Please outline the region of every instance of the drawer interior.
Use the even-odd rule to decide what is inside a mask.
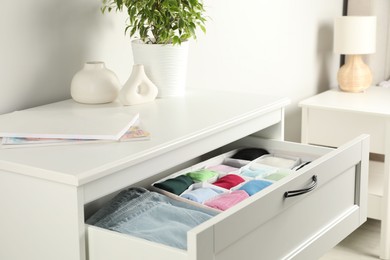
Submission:
[[[179,175],[190,170],[196,169],[213,160],[217,157],[243,147],[258,147],[266,149],[271,153],[275,153],[297,157],[303,162],[312,162],[292,174],[276,182],[267,188],[257,193],[233,207],[219,214],[189,231],[187,235],[188,250],[182,250],[92,226],[88,226],[90,259],[95,260],[115,255],[119,259],[125,259],[131,256],[135,256],[147,259],[154,257],[161,259],[210,259],[211,254],[216,259],[233,259],[232,256],[238,257],[248,245],[252,245],[251,239],[262,239],[265,244],[269,240],[268,236],[275,233],[272,228],[284,226],[292,218],[297,222],[289,228],[281,229],[281,233],[272,237],[274,244],[278,244],[277,239],[282,239],[286,236],[286,232],[296,232],[296,238],[299,243],[308,239],[307,235],[314,236],[320,226],[336,219],[346,211],[351,211],[356,203],[356,183],[360,180],[356,176],[356,166],[359,162],[359,145],[354,154],[358,157],[352,157],[341,164],[339,168],[332,165],[333,172],[328,174],[324,168],[332,156],[327,159],[327,154],[332,154],[333,149],[322,147],[317,147],[300,144],[261,139],[254,137],[248,137],[211,152],[182,165],[182,169],[172,169],[138,183],[129,183],[129,187],[143,186],[148,188],[153,183],[167,177]],[[348,194],[328,212],[301,232],[295,224],[305,224],[308,220],[300,217],[307,206],[314,211],[314,217],[321,208],[318,201],[326,197],[326,193],[332,190],[344,190]],[[282,199],[284,191],[310,185],[312,176],[316,170],[322,175],[319,184],[319,191],[312,196],[306,195],[286,200]],[[113,193],[85,205],[85,215],[87,219],[117,193]],[[281,248],[275,258],[293,251],[297,244],[293,242]],[[272,250],[266,254],[272,256]],[[237,228],[237,221],[242,223]]]

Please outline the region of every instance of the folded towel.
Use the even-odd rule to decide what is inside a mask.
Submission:
[[[212,170],[204,169],[200,169],[202,170],[199,170],[187,173],[186,175],[191,178],[194,182],[207,182],[205,181],[211,182],[216,180],[218,176],[218,173]]]
[[[221,191],[210,188],[199,188],[194,190],[193,190],[182,194],[181,197],[200,203],[202,203],[207,200],[217,196],[221,193],[223,192]]]
[[[237,175],[233,174],[229,174],[223,177],[222,177],[215,182],[214,181],[213,185],[221,187],[226,189],[230,189],[235,186],[245,181],[243,178]]]
[[[189,188],[189,186],[193,184],[193,180],[189,177],[185,175],[181,175],[171,179],[169,179],[159,183],[155,183],[154,186],[161,189],[172,193],[178,195],[182,194],[185,190]]]
[[[234,192],[221,194],[214,198],[205,202],[204,205],[217,209],[224,211],[240,202],[249,197],[249,196],[245,191],[241,190],[235,190]]]
[[[242,190],[246,192],[251,196],[267,187],[272,184],[272,182],[261,180],[251,180],[239,188],[239,190]]]

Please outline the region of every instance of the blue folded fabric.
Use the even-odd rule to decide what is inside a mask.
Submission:
[[[262,180],[251,180],[239,188],[239,190],[243,190],[245,191],[251,196],[256,193],[267,187],[273,183],[271,182],[270,182]]]
[[[89,224],[152,241],[173,247],[183,249],[187,249],[187,232],[200,224],[216,215],[216,212],[208,209],[197,207],[188,203],[174,200],[166,196],[154,192],[150,192],[142,188],[130,188],[121,192],[86,221]]]
[[[247,168],[242,170],[241,175],[244,176],[254,178],[263,178],[263,177],[273,173],[277,171],[275,170],[277,169],[265,166],[264,167],[253,169],[249,169]]]
[[[199,188],[182,194],[181,197],[200,203],[202,203],[207,200],[212,198],[222,193],[222,191],[218,191],[214,189],[210,188]]]

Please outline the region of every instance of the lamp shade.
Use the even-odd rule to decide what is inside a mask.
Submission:
[[[360,54],[368,54],[375,53],[376,49],[376,16],[343,16],[335,19],[334,28],[334,51],[335,53],[351,55]]]

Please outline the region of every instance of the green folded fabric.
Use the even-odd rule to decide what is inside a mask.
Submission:
[[[183,192],[189,188],[189,186],[193,184],[193,180],[189,177],[185,175],[181,175],[171,179],[169,179],[159,183],[155,183],[154,186],[161,189],[172,193],[178,195],[182,194]]]
[[[194,182],[205,182],[213,178],[216,178],[218,175],[218,173],[214,171],[205,169],[201,169],[203,170],[199,170],[187,173],[186,175],[191,178]]]
[[[265,179],[275,181],[277,181],[289,175],[289,173],[287,172],[277,172],[272,174],[271,174],[265,177]]]

